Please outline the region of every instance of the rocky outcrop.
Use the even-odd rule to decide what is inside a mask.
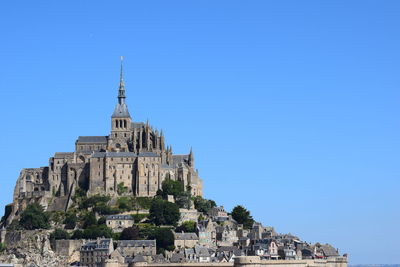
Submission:
[[[10,263],[17,267],[40,267],[44,266],[51,267],[56,267],[69,266],[69,257],[57,255],[51,248],[49,239],[50,231],[46,230],[40,230],[28,231],[13,231],[7,232],[5,239],[6,249],[4,252],[0,254],[0,262]]]

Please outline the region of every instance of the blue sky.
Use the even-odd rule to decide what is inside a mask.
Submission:
[[[163,130],[175,153],[186,153],[193,147],[197,166],[204,181],[204,195],[229,209],[239,203],[250,209],[255,219],[275,227],[278,232],[291,232],[310,242],[331,243],[343,253],[350,253],[350,263],[399,263],[400,215],[400,140],[399,116],[400,112],[400,1],[193,1],[5,1],[0,4],[0,111],[2,115],[0,144],[1,148],[0,206],[11,202],[15,182],[22,168],[45,166],[55,151],[72,151],[78,135],[108,135],[110,128],[110,119],[116,100],[119,73],[119,56],[125,56],[125,77],[130,113],[135,121],[149,120],[152,125]]]

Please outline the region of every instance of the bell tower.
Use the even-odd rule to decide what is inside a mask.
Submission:
[[[121,151],[128,152],[129,148],[128,144],[131,139],[132,132],[131,131],[131,122],[132,120],[125,102],[126,97],[125,94],[125,88],[123,76],[123,57],[121,57],[120,79],[118,93],[118,102],[113,113],[111,117],[111,133],[108,146],[110,151]]]

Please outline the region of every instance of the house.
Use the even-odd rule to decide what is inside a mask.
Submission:
[[[170,262],[173,263],[181,263],[185,262],[185,257],[184,253],[180,252],[178,253],[173,253],[170,259]]]
[[[220,207],[214,207],[208,212],[209,216],[214,220],[212,221],[225,221],[229,219],[228,215],[229,214],[225,211],[223,206],[218,206]]]
[[[98,238],[96,241],[92,241],[85,244],[81,247],[80,252],[80,260],[81,266],[96,267],[100,267],[102,263],[102,260],[104,260],[108,258],[112,252],[113,250],[113,240],[111,239],[102,239]]]
[[[198,245],[196,245],[194,249],[197,262],[204,263],[211,262],[211,256],[210,252],[207,247],[202,246]]]
[[[217,226],[216,229],[216,233],[217,245],[220,246],[232,246],[233,244],[238,242],[237,231],[232,226],[228,225],[223,225],[225,226]]]
[[[214,224],[210,218],[209,220],[201,221],[197,224],[197,231],[199,239],[199,244],[204,246],[211,247],[216,245],[216,230]]]
[[[106,216],[106,225],[110,228],[115,232],[122,232],[124,228],[132,227],[134,223],[134,220],[132,216],[130,215],[110,215]]]
[[[241,250],[236,247],[232,246],[222,246],[217,249],[215,255],[219,262],[233,262],[236,257],[240,256],[244,256],[244,254]]]
[[[188,248],[193,248],[198,244],[199,240],[199,239],[196,233],[174,233],[175,238],[174,243],[174,245],[177,250]]]
[[[316,244],[314,248],[314,254],[315,258],[324,258],[335,257],[339,256],[339,254],[337,250],[330,245],[328,244],[323,245],[317,244]]]
[[[119,240],[117,244],[117,248],[121,251],[122,255],[126,256],[135,257],[139,255],[144,256],[149,256],[156,255],[156,240]]]
[[[268,247],[268,252],[270,256],[271,259],[279,259],[280,257],[278,253],[278,246],[276,241],[275,240],[271,240]]]

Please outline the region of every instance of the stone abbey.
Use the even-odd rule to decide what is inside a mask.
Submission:
[[[118,93],[118,101],[111,117],[111,133],[107,136],[80,136],[75,143],[75,152],[56,152],[54,156],[49,159],[49,166],[37,168],[22,169],[15,187],[11,214],[8,218],[9,222],[25,208],[30,202],[38,202],[48,210],[66,210],[72,202],[72,197],[77,189],[81,188],[87,191],[88,195],[103,194],[113,196],[118,194],[118,188],[123,187],[127,194],[140,197],[153,197],[165,179],[177,180],[182,182],[186,190],[190,190],[193,196],[202,196],[202,181],[199,177],[198,172],[194,167],[194,156],[191,149],[189,154],[181,155],[174,155],[171,146],[165,146],[163,131],[154,130],[148,123],[134,122],[130,115],[126,102],[122,63]]]

